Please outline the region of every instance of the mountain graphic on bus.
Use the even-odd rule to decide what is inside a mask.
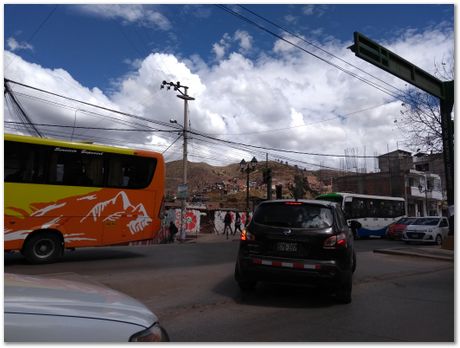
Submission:
[[[31,203],[28,210],[10,206],[5,208],[5,241],[20,241],[25,239],[29,233],[37,230],[52,229],[58,230],[62,233],[66,243],[70,246],[75,243],[85,245],[94,244],[94,240],[110,244],[109,239],[114,241],[136,235],[146,231],[147,227],[153,222],[148,213],[153,211],[153,207],[144,205],[140,200],[145,200],[145,196],[131,191],[129,196],[125,191],[117,191],[109,189],[100,189],[88,193],[68,197],[52,202],[39,202]],[[119,238],[115,235],[126,236]],[[153,204],[147,200],[147,204]]]
[[[103,222],[109,221],[113,222],[118,221],[122,216],[135,217],[135,219],[131,220],[127,225],[131,234],[135,234],[143,230],[152,220],[148,215],[144,205],[141,203],[135,206],[131,204],[127,194],[123,190],[116,195],[116,196],[111,199],[95,204],[86,216],[79,221],[83,223],[87,218],[91,218],[95,222],[99,221],[101,218]]]

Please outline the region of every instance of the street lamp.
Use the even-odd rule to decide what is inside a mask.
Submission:
[[[243,158],[241,162],[240,163],[240,169],[241,173],[246,172],[247,176],[246,189],[246,203],[247,219],[249,215],[249,173],[255,170],[257,164],[257,160],[254,156],[251,161],[247,163]]]
[[[187,93],[189,87],[181,85],[179,81],[176,83],[163,81],[161,85],[160,84],[160,89],[164,89],[166,87],[167,91],[173,88],[173,90],[179,92],[177,97],[184,100],[184,124],[182,128],[183,134],[183,188],[187,188],[187,144],[188,122],[188,101],[195,100],[195,98],[189,96]],[[181,209],[181,219],[180,236],[180,240],[185,240],[185,225],[183,222],[185,215],[186,204],[187,192],[185,192],[185,196],[182,200]],[[170,120],[171,123],[178,123],[174,120]]]

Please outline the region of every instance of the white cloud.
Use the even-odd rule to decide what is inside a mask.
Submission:
[[[308,15],[312,15],[314,13],[314,9],[315,5],[307,5],[305,6],[304,6],[302,10],[303,14]]]
[[[309,16],[316,15],[314,16],[320,17],[325,13],[328,7],[327,5],[315,5],[311,4],[303,7],[302,10],[303,14]]]
[[[7,39],[7,43],[8,49],[14,52],[14,51],[23,50],[33,50],[33,46],[28,43],[24,42],[18,42],[15,38],[11,37]]]
[[[81,12],[85,13],[103,18],[112,19],[120,19],[125,23],[134,23],[143,26],[157,28],[164,30],[169,30],[171,27],[171,23],[164,15],[159,12],[154,10],[146,5],[134,4],[135,5],[119,4],[111,4],[109,5],[97,4],[78,5]]]
[[[173,117],[182,124],[184,104],[174,91],[160,90],[161,80],[178,81],[189,87],[189,94],[196,99],[189,102],[190,118],[192,129],[224,139],[241,143],[315,153],[343,154],[346,148],[357,148],[360,154],[372,155],[385,153],[388,149],[395,150],[397,140],[401,149],[402,136],[392,121],[399,115],[401,102],[325,63],[298,50],[293,51],[279,41],[273,46],[277,56],[260,56],[258,60],[250,60],[238,51],[243,47],[249,48],[253,45],[230,46],[238,36],[241,42],[244,34],[224,36],[213,48],[219,60],[208,66],[201,57],[195,56],[183,61],[170,54],[152,54],[136,63],[134,73],[120,78],[114,94],[108,95],[97,89],[87,89],[65,71],[48,69],[26,62],[11,52],[5,51],[5,65],[13,58],[16,64],[11,64],[6,77],[79,99],[165,122]],[[409,32],[398,40],[385,43],[390,49],[430,72],[434,72],[433,62],[440,61],[453,49],[453,33],[431,30],[424,32]],[[110,114],[99,111],[104,116],[88,113],[86,107],[78,106],[83,110],[78,112],[23,97],[25,108],[34,111],[33,117],[36,121],[72,125],[77,113],[77,124],[127,128],[133,127],[108,118]],[[263,150],[252,150],[250,154],[222,145],[213,145],[199,140],[199,136],[193,136],[190,151],[192,162],[213,159],[213,163],[239,162],[244,156],[248,161],[254,154],[259,160],[265,157]],[[113,133],[103,133],[103,137],[118,140],[120,144],[141,144],[162,151],[177,137],[176,132],[167,136],[161,133]],[[404,88],[404,83],[391,75],[360,60],[347,48],[350,44],[331,40],[325,49],[397,87]],[[338,158],[332,158],[278,154],[310,163],[317,163],[338,168],[340,163]],[[180,158],[180,140],[166,154],[167,159]],[[100,139],[102,133],[85,130],[78,133]],[[328,61],[338,64],[338,60],[327,57]],[[116,115],[132,123],[132,119]],[[428,52],[426,47],[437,47]]]
[[[238,52],[243,54],[247,54],[252,48],[253,38],[248,32],[241,30],[237,30],[232,37],[227,33],[225,33],[218,43],[213,44],[212,50],[215,55],[216,62],[223,59],[231,48],[235,42],[238,46]]]
[[[234,40],[239,41],[240,49],[240,51],[245,52],[249,51],[252,47],[252,43],[253,39],[251,35],[247,32],[245,31],[237,30],[234,35]]]
[[[216,60],[220,60],[224,58],[226,49],[227,48],[223,45],[221,45],[217,43],[214,43],[212,49],[216,57]]]
[[[215,60],[219,61],[224,58],[228,49],[230,48],[232,39],[228,33],[225,33],[219,41],[218,43],[214,43],[212,47],[212,50],[215,55]]]

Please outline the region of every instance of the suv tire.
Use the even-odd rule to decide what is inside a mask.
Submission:
[[[348,304],[352,301],[351,297],[352,289],[352,273],[351,271],[347,271],[342,274],[340,283],[339,283],[335,293],[337,302],[344,304]]]
[[[241,291],[245,292],[249,292],[254,290],[257,284],[257,281],[245,279],[241,276],[238,265],[239,264],[235,265],[235,276],[234,274],[235,280],[236,280]]]

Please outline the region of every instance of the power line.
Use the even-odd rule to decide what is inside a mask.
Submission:
[[[213,133],[205,133],[208,135],[215,135],[213,136],[224,135],[232,136],[239,135],[251,135],[258,134],[275,132],[287,130],[304,127],[337,119],[344,118],[366,111],[381,107],[382,106],[390,104],[392,102],[386,102],[381,104],[362,109],[342,115],[338,115],[327,119],[321,120],[316,121],[301,125],[268,130],[251,132],[237,133],[227,133],[223,134]]]
[[[361,81],[369,85],[394,98],[399,99],[400,97],[394,94],[387,89],[372,82],[338,65],[333,63],[322,57],[294,43],[270,30],[265,27],[242,15],[241,14],[230,9],[224,5],[214,5],[233,15],[249,23],[287,43],[324,62]]]
[[[356,69],[383,83],[388,86],[402,93],[405,93],[398,88],[375,76],[368,72],[336,55],[309,41],[305,39],[301,36],[294,33],[274,22],[262,16],[242,5],[237,5],[246,11],[261,19],[278,28],[295,37],[327,54]]]
[[[24,110],[24,109],[20,103],[14,95],[11,90],[7,83],[4,83],[4,95],[7,100],[9,99],[12,106],[15,110],[17,115],[18,115],[19,119],[23,120],[23,122],[26,126],[27,129],[33,134],[34,134],[39,137],[42,137],[42,135],[38,129],[34,126]]]
[[[89,106],[97,108],[115,113],[125,116],[144,121],[165,126],[172,127],[169,123],[148,119],[147,118],[124,112],[112,109],[98,105],[86,102],[73,98],[65,96],[52,92],[48,91],[35,87],[15,81],[5,78],[4,79],[5,81],[11,83],[24,87],[32,89],[37,91],[69,100]]]
[[[67,128],[81,129],[92,130],[117,131],[130,132],[153,132],[151,131],[160,132],[174,133],[178,131],[176,130],[152,129],[125,129],[119,128],[97,127],[81,126],[65,125],[61,125],[42,123],[32,123],[22,122],[8,121],[4,121],[5,124],[16,124],[26,125],[30,124],[34,126],[50,127]]]
[[[163,154],[169,150],[177,141],[178,140],[182,137],[182,134],[180,135],[166,148],[162,153]]]
[[[347,155],[327,154],[314,153],[297,151],[293,150],[279,149],[261,146],[259,146],[247,144],[235,142],[229,140],[225,140],[209,136],[199,133],[192,131],[188,131],[192,134],[193,134],[214,140],[230,144],[239,145],[243,145],[252,148],[281,152],[288,153],[307,155],[315,156],[330,157],[337,157],[339,158],[348,157]],[[354,156],[352,157],[365,158],[375,158],[375,156]]]
[[[287,153],[316,156],[329,157],[336,157],[340,158],[347,157],[347,155],[325,154],[305,152],[291,150],[281,149],[245,144],[222,139],[213,137],[196,131],[187,130],[187,133],[192,134],[206,138],[223,143],[247,147],[248,148],[265,150]],[[60,95],[55,93],[40,89],[7,79],[5,81],[17,84],[27,88],[29,88],[66,99],[70,100],[97,108],[112,112],[144,121],[159,124],[170,127],[172,126],[169,123],[151,120],[146,118],[131,114],[85,102],[72,98]],[[359,158],[377,158],[374,156],[353,156]]]
[[[342,67],[329,61],[328,60],[317,55],[279,35],[265,27],[259,24],[237,12],[230,9],[224,5],[214,5],[250,24],[287,43],[324,62],[361,81],[362,82],[367,84],[396,99],[403,101],[403,102],[407,100],[407,97],[402,94],[395,94],[389,90],[382,86],[381,86]],[[420,112],[425,113],[417,105],[416,107]],[[378,78],[366,72],[369,75],[378,80]],[[388,85],[385,81],[384,83]]]
[[[58,5],[55,5],[53,8],[44,19],[37,28],[32,34],[27,41],[30,42],[32,42],[35,37],[54,13],[57,9]],[[16,56],[15,59],[12,59],[5,69],[5,72],[15,60],[18,56]]]

